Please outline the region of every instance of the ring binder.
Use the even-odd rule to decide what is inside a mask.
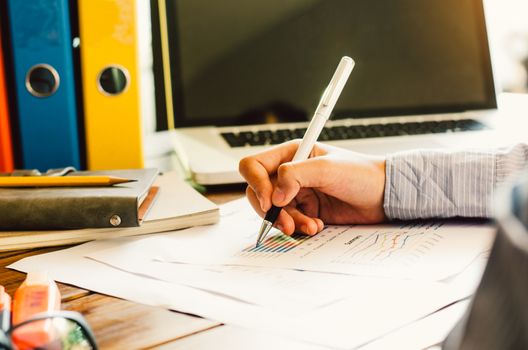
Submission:
[[[88,168],[92,170],[128,168],[143,168],[139,83],[139,74],[136,14],[136,0],[78,0],[78,6],[81,47],[81,68],[82,74],[87,158]]]
[[[7,0],[13,59],[16,102],[22,160],[22,167],[27,168],[36,168],[41,170],[69,166],[81,168],[81,159],[79,137],[76,92],[74,73],[73,51],[70,21],[70,5],[68,0]]]

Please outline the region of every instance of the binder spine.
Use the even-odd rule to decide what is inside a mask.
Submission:
[[[11,129],[10,125],[9,114],[8,100],[6,84],[6,77],[5,72],[3,44],[0,37],[0,111],[0,172],[9,172],[13,171],[14,163],[12,147]]]
[[[7,0],[13,56],[15,87],[17,102],[17,110],[23,167],[45,169],[69,166],[81,167],[78,132],[76,93],[69,7],[69,0]]]
[[[138,52],[136,15],[137,15],[136,0],[108,0],[104,1],[78,0],[81,47],[81,70],[82,70],[87,161],[89,169],[143,168],[143,164],[140,105]]]

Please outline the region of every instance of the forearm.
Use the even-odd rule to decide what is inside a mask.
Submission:
[[[527,166],[528,162],[528,144],[519,144],[511,148],[490,150],[444,152],[422,150],[395,154],[387,157],[384,208],[386,216],[390,219],[409,219],[439,217],[493,217],[492,203],[495,189],[505,183],[511,177]]]

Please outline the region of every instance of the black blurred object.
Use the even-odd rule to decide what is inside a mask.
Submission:
[[[447,350],[458,349],[462,350],[513,349],[528,349],[528,173],[523,179],[514,186],[512,190],[499,196],[498,219],[499,230],[484,274],[468,312],[452,331],[442,347]]]

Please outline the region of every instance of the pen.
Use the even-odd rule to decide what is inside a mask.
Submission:
[[[311,152],[340,95],[346,83],[355,63],[351,57],[344,56],[339,63],[335,72],[316,109],[313,117],[302,140],[300,145],[295,154],[292,161],[306,160]],[[282,208],[273,205],[266,214],[259,231],[256,246],[258,247],[268,234],[279,215]]]
[[[10,327],[11,323],[11,299],[9,295],[5,290],[4,286],[0,286],[0,329],[6,333]]]
[[[58,177],[48,176],[8,176],[6,177],[0,177],[0,188],[3,187],[76,187],[99,186],[108,186],[137,181],[128,179],[110,176],[62,176]]]

